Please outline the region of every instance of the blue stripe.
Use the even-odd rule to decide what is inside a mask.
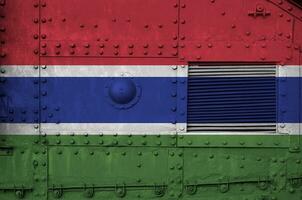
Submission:
[[[115,106],[108,94],[107,89],[112,83],[118,82],[121,78],[47,78],[47,83],[42,85],[42,93],[47,90],[47,96],[42,97],[42,106],[46,106],[48,107],[42,116],[42,122],[56,122],[58,121],[66,123],[100,123],[98,122],[107,123],[167,123],[176,122],[176,111],[177,96],[173,96],[176,93],[177,85],[174,81],[175,78],[134,78],[130,80],[134,82],[141,88],[140,96],[136,104],[131,107],[127,106],[123,109],[123,103],[120,108],[118,103]],[[57,107],[61,109],[58,111],[52,111]],[[185,118],[180,121],[184,122]]]
[[[39,123],[39,80],[35,78],[1,78],[0,83],[0,95],[2,104],[0,108],[2,114],[0,118],[1,122],[22,123]]]
[[[41,112],[41,123],[48,123],[160,123],[183,123],[187,122],[187,111],[194,111],[190,105],[190,92],[189,99],[189,107],[187,110],[187,78],[158,77],[137,77],[130,79],[139,87],[135,98],[127,104],[119,104],[114,102],[108,94],[108,88],[115,82],[119,82],[121,78],[99,77],[101,78],[87,77],[76,78],[70,77],[57,77],[41,78],[40,89],[40,94],[37,78],[29,77],[23,78],[11,77],[2,79],[0,85],[1,106],[0,115],[1,122],[20,123],[31,123],[38,122],[39,116],[39,103]],[[270,122],[287,123],[297,123],[301,122],[301,107],[300,103],[301,85],[301,78],[294,77],[288,78],[276,78],[276,87],[279,94],[274,97],[274,93],[271,87],[271,80],[261,80],[261,78],[240,78],[250,83],[249,88],[240,85],[227,87],[222,85],[220,89],[215,85],[215,78],[199,78],[194,81],[203,83],[200,88],[205,87],[207,90],[200,94],[201,105],[205,115],[191,121],[190,114],[188,116],[189,122],[200,123],[239,123],[246,122],[251,123],[255,122],[260,123]],[[257,111],[251,107],[243,107],[235,112],[237,115],[248,112],[254,117],[250,121],[227,119],[223,114],[218,115],[217,121],[208,121],[209,117],[216,116],[214,112],[210,113],[206,104],[216,105],[220,105],[224,106],[224,111],[230,112],[235,110],[226,107],[224,101],[230,93],[231,89],[235,89],[242,93],[240,99],[247,101],[247,106],[251,104],[258,106]],[[218,96],[221,95],[216,102],[212,102],[207,96],[211,90],[216,91]],[[267,112],[269,116],[266,118],[260,113]],[[262,93],[258,88],[262,85],[264,89]],[[273,98],[277,99],[277,104],[272,102]],[[190,78],[188,86],[193,82]]]

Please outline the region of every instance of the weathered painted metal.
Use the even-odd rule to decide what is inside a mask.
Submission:
[[[301,139],[302,101],[302,11],[300,3],[288,0],[230,0],[226,1],[212,0],[91,0],[87,1],[73,0],[0,0],[0,200],[19,199],[39,200],[48,199],[139,199],[264,200],[302,200],[302,143]],[[258,108],[239,109],[241,119],[234,120],[234,106],[251,106]],[[237,95],[229,97],[234,91],[221,94],[213,89],[225,91],[233,86]],[[197,106],[201,109],[194,108],[196,99],[189,96],[199,94]],[[196,74],[198,84],[189,85]],[[243,101],[237,104],[233,102],[234,98]],[[203,112],[210,107],[215,109],[210,112]],[[212,88],[218,81],[222,86]],[[256,90],[250,95],[255,88],[265,91],[261,93]],[[225,104],[230,109],[222,109]],[[240,92],[249,94],[243,97]]]

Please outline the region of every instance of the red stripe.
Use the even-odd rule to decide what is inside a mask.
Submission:
[[[241,0],[221,1],[180,0],[149,0],[145,1],[137,0],[124,1],[116,0],[92,0],[88,2],[79,0],[41,0],[40,6],[38,0],[21,1],[17,0],[9,0],[0,6],[1,17],[0,22],[1,51],[0,60],[1,64],[117,64],[121,65],[148,64],[185,64],[189,62],[226,62],[277,63],[291,65],[301,64],[300,60],[302,41],[302,10],[286,2],[280,6],[275,0],[258,2]]]

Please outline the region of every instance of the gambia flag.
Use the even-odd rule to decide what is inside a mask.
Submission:
[[[62,199],[66,200],[83,199],[134,199],[269,200],[302,199],[302,143],[301,139],[302,103],[302,9],[299,1],[281,0],[227,0],[86,0],[0,0],[0,173],[0,199]]]

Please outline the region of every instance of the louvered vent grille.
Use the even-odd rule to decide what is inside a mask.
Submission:
[[[276,67],[274,66],[189,66],[188,97],[188,125],[187,129],[189,132],[196,131],[202,131],[206,132],[213,131],[230,132],[239,132],[243,131],[254,132],[276,132]]]

